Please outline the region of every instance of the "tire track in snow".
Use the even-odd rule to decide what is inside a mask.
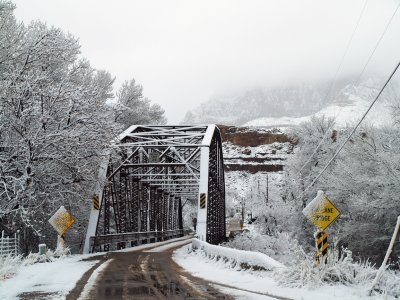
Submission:
[[[80,295],[77,300],[83,300],[90,299],[90,294],[98,280],[99,280],[102,272],[106,269],[109,264],[114,259],[109,259],[103,263],[96,269],[93,272],[89,278]]]
[[[210,283],[210,284],[215,286],[219,286],[230,289],[233,289],[245,292],[261,295],[270,297],[271,298],[282,300],[293,300],[295,299],[284,297],[283,297],[267,293],[259,292],[246,289],[240,288],[233,286],[225,284],[213,282]]]

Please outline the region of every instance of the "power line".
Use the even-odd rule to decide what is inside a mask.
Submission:
[[[334,88],[336,85],[339,72],[342,67],[344,61],[349,49],[352,42],[354,38],[356,32],[358,28],[363,15],[368,2],[368,0],[365,0],[364,4],[360,13],[357,21],[350,38],[346,46],[345,51],[343,54],[337,69],[336,70],[334,77],[334,80],[329,91],[324,100],[326,100],[334,89]]]
[[[388,78],[376,97],[367,110],[359,121],[350,133],[349,135],[343,143],[338,149],[329,161],[321,171],[311,183],[311,184],[307,186],[302,195],[303,196],[308,189],[312,187],[315,183],[322,175],[337,156],[341,151],[345,145],[350,139],[356,130],[369,112],[373,106],[379,98],[385,88],[396,72],[400,65],[400,61],[399,61],[389,77]]]
[[[395,10],[387,23],[376,44],[373,50],[369,56],[361,71],[357,77],[353,84],[354,85],[358,84],[371,60],[383,38],[385,35],[395,16],[400,7],[400,1]],[[333,123],[327,128],[326,132],[313,152],[309,158],[300,169],[298,172],[299,173],[307,166],[320,148],[324,143],[327,136],[328,136],[329,132],[333,125]],[[356,29],[358,26],[358,24],[365,9],[368,0],[366,0],[358,21],[357,24]],[[342,107],[338,113],[337,113],[335,117],[337,117],[340,113],[342,109]],[[327,99],[326,97],[325,100]]]
[[[359,83],[359,79],[360,80],[368,65],[371,60],[379,45],[387,31],[391,23],[400,7],[400,1],[395,10],[385,27],[374,48],[367,60],[360,74],[357,79],[356,84]]]
[[[358,28],[366,7],[369,0],[365,0],[364,4],[358,18],[349,40],[347,44],[344,52],[342,56],[339,64],[335,72],[334,79],[324,99],[323,103],[326,103],[325,102],[331,94],[335,87],[337,82],[338,75],[341,69],[344,62],[346,56],[350,48],[350,46],[354,38],[356,32]],[[298,173],[300,173],[304,168],[311,160],[322,145],[328,133],[330,128],[328,128],[325,134],[310,157],[299,170]]]

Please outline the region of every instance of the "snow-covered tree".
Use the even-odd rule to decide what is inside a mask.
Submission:
[[[151,101],[143,96],[143,89],[141,85],[136,84],[135,80],[134,79],[124,82],[116,95],[117,97],[117,102],[114,107],[115,115],[115,121],[121,124],[126,128],[135,124],[152,124],[161,125],[166,123],[166,119],[164,115],[164,111],[159,104],[151,104]]]
[[[398,198],[400,191],[399,179],[400,175],[400,132],[399,128],[377,128],[366,126],[359,130],[344,150],[341,159],[336,161],[335,168],[324,177],[323,182],[337,203],[342,209],[344,213],[343,221],[339,223],[337,229],[340,229],[340,237],[343,243],[347,246],[356,254],[378,261],[382,260],[389,243],[397,217],[400,213],[400,202]],[[394,258],[400,253],[400,247],[396,247]]]
[[[105,103],[110,96],[113,81],[110,75],[102,71],[95,71],[87,61],[78,59],[79,45],[76,39],[54,28],[50,29],[40,22],[34,22],[26,28],[25,37],[17,47],[18,52],[9,63],[4,73],[1,92],[1,142],[3,146],[0,154],[1,166],[0,205],[2,217],[12,214],[17,214],[20,220],[35,227],[35,223],[41,224],[43,220],[40,216],[46,216],[62,203],[67,203],[71,210],[78,209],[88,196],[87,191],[95,179],[101,151],[119,129],[113,123]]]
[[[251,181],[247,190],[246,199],[246,214],[250,213],[252,217],[257,219],[257,223],[262,224],[262,233],[269,235],[274,235],[286,229],[286,221],[291,212],[291,207],[282,199],[281,190],[281,185],[282,183],[279,174],[274,174],[260,173],[255,176],[253,181]]]
[[[286,198],[297,207],[297,212],[292,215],[290,223],[292,231],[296,232],[298,239],[311,245],[313,241],[312,237],[313,227],[301,213],[304,204],[314,198],[317,190],[323,190],[335,203],[343,213],[342,217],[327,230],[343,245],[347,246],[358,257],[367,257],[377,261],[382,259],[391,236],[396,219],[400,211],[400,204],[398,200],[400,171],[399,159],[400,151],[400,128],[396,127],[386,128],[378,128],[371,126],[364,126],[356,132],[340,154],[313,186],[305,192],[303,191],[319,173],[348,134],[352,128],[344,128],[336,130],[327,124],[321,126],[323,120],[314,119],[310,122],[301,125],[295,132],[299,143],[294,156],[288,163],[285,185]],[[308,164],[302,170],[301,168],[313,153],[322,136],[325,136],[323,144]],[[393,254],[399,253],[399,248]],[[325,134],[328,128],[329,132]]]
[[[62,205],[68,208],[76,218],[78,223],[74,227],[84,231],[94,183],[97,179],[99,164],[104,158],[103,151],[114,137],[122,131],[123,127],[114,121],[114,111],[108,103],[114,97],[113,88],[114,78],[106,71],[93,69],[87,60],[80,58],[80,46],[76,38],[55,28],[49,28],[38,20],[27,26],[17,22],[13,14],[15,7],[11,2],[0,0],[0,228],[11,230],[28,228],[38,236],[42,236],[51,230],[47,222],[52,213]],[[162,110],[158,105],[149,106],[149,100],[138,97],[146,105],[136,106],[127,100],[131,91],[128,84],[119,94],[130,107],[130,114],[145,115],[148,123],[152,122],[152,117],[157,123],[163,116]]]

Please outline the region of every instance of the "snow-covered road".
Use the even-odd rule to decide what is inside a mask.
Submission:
[[[150,249],[137,249],[134,251],[128,251],[108,253],[105,262],[96,269],[89,278],[88,283],[83,287],[78,299],[82,300],[87,299],[133,299],[137,298],[144,299],[185,299],[189,298],[202,299],[234,299],[207,281],[202,279],[198,279],[178,266],[171,258],[173,250],[191,242],[190,238],[185,240],[180,240],[161,245],[152,246]]]

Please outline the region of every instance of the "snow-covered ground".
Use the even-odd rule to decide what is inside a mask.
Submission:
[[[94,255],[72,255],[72,256],[61,258],[53,262],[39,263],[21,267],[14,277],[4,280],[0,280],[0,298],[5,300],[18,299],[17,296],[23,293],[31,293],[35,292],[40,293],[47,293],[52,294],[52,299],[64,299],[68,292],[73,289],[77,281],[81,278],[83,274],[98,262],[97,260],[85,261],[81,260]]]
[[[367,297],[368,286],[323,285],[316,288],[292,288],[279,286],[274,279],[274,273],[270,271],[254,271],[242,270],[236,267],[232,269],[232,264],[223,259],[209,258],[202,250],[192,251],[192,245],[187,245],[178,249],[174,253],[173,259],[183,268],[195,276],[214,282],[216,287],[222,291],[232,295],[239,299],[275,299],[279,297],[291,299],[307,300],[322,299],[326,300],[341,299],[345,300],[376,299],[396,299],[389,296],[386,297],[380,296]],[[248,257],[252,257],[252,253],[249,253]]]

